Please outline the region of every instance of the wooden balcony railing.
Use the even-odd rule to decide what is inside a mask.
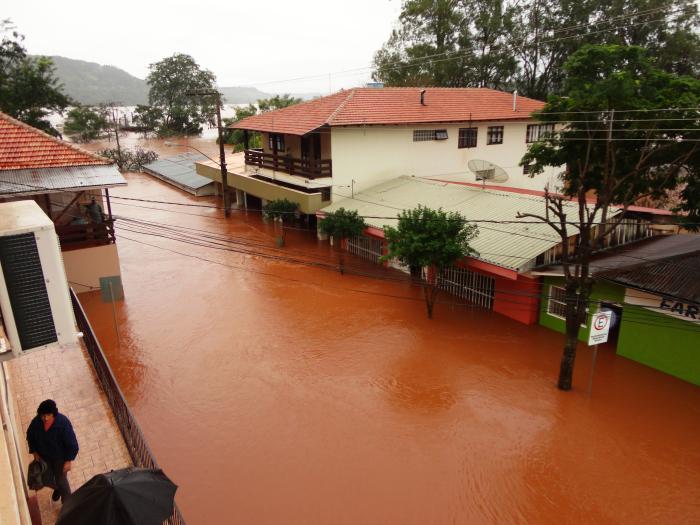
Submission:
[[[74,249],[90,247],[111,244],[115,243],[114,220],[106,220],[102,223],[98,224],[83,224],[60,225],[55,226],[62,250]]]
[[[266,153],[259,149],[247,149],[245,152],[245,164],[279,171],[293,175],[312,179],[332,176],[332,161],[329,159],[324,160],[304,159],[295,158],[287,155],[277,155],[270,153]]]

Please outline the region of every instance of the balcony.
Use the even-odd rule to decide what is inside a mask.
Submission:
[[[255,166],[282,172],[309,179],[323,178],[332,176],[332,161],[329,159],[324,160],[306,159],[295,158],[287,155],[280,155],[264,152],[260,149],[247,149],[245,152],[245,164],[251,166]]]
[[[98,224],[76,224],[56,226],[56,232],[58,236],[62,250],[67,250],[85,248],[111,244],[115,244],[114,220],[106,220],[102,223]]]

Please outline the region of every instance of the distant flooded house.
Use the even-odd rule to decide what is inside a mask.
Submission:
[[[513,188],[543,189],[546,183],[555,184],[560,170],[554,167],[536,178],[531,178],[519,163],[529,144],[554,129],[552,124],[539,124],[531,115],[545,106],[543,102],[487,88],[367,88],[351,89],[285,108],[249,117],[229,126],[244,133],[244,162],[229,170],[228,185],[236,190],[236,199],[240,206],[259,209],[266,201],[283,198],[296,202],[303,213],[312,214],[333,202],[399,176],[430,177],[455,177],[460,180]],[[197,173],[221,183],[219,167],[212,162],[197,163]],[[251,147],[253,135],[258,137],[260,147]]]
[[[78,293],[100,287],[100,278],[120,276],[120,267],[108,189],[126,185],[126,181],[114,165],[101,157],[0,113],[0,203],[21,200],[34,200],[53,223],[59,240],[68,282]]]

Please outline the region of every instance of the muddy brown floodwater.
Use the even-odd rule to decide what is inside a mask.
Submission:
[[[528,327],[487,311],[445,303],[437,305],[435,319],[427,320],[419,292],[378,269],[375,278],[339,274],[328,269],[250,255],[250,251],[333,262],[333,250],[308,232],[292,229],[282,252],[274,250],[274,231],[255,214],[235,213],[226,221],[218,210],[113,199],[113,211],[122,217],[116,226],[126,300],[117,305],[119,346],[110,308],[93,292],[81,296],[119,381],[162,467],[180,487],[176,498],[189,525],[228,523],[262,524],[643,523],[700,523],[700,389],[601,349],[591,398],[585,392],[591,354],[581,347],[572,392],[563,393],[554,388],[563,336],[539,327]],[[110,192],[115,196],[207,204],[143,174],[128,174],[129,187]],[[214,234],[235,238],[235,252],[199,245],[181,227],[198,229],[194,236],[210,241]]]

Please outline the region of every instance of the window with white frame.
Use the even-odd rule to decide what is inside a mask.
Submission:
[[[504,126],[490,126],[487,130],[487,145],[503,144],[503,140]]]
[[[526,137],[526,143],[532,143],[544,138],[552,136],[554,132],[554,124],[533,124],[527,126]]]
[[[566,319],[566,292],[565,288],[554,286],[550,286],[549,291],[549,299],[547,305],[547,314],[563,319]],[[588,308],[586,308],[584,318],[581,324],[582,327],[585,327],[588,314]]]
[[[446,129],[423,129],[419,130],[413,130],[413,142],[425,141],[444,140],[448,139],[448,134]]]
[[[553,286],[551,286],[549,290],[549,297],[547,313],[554,316],[562,318],[566,318],[566,292],[564,288]]]

